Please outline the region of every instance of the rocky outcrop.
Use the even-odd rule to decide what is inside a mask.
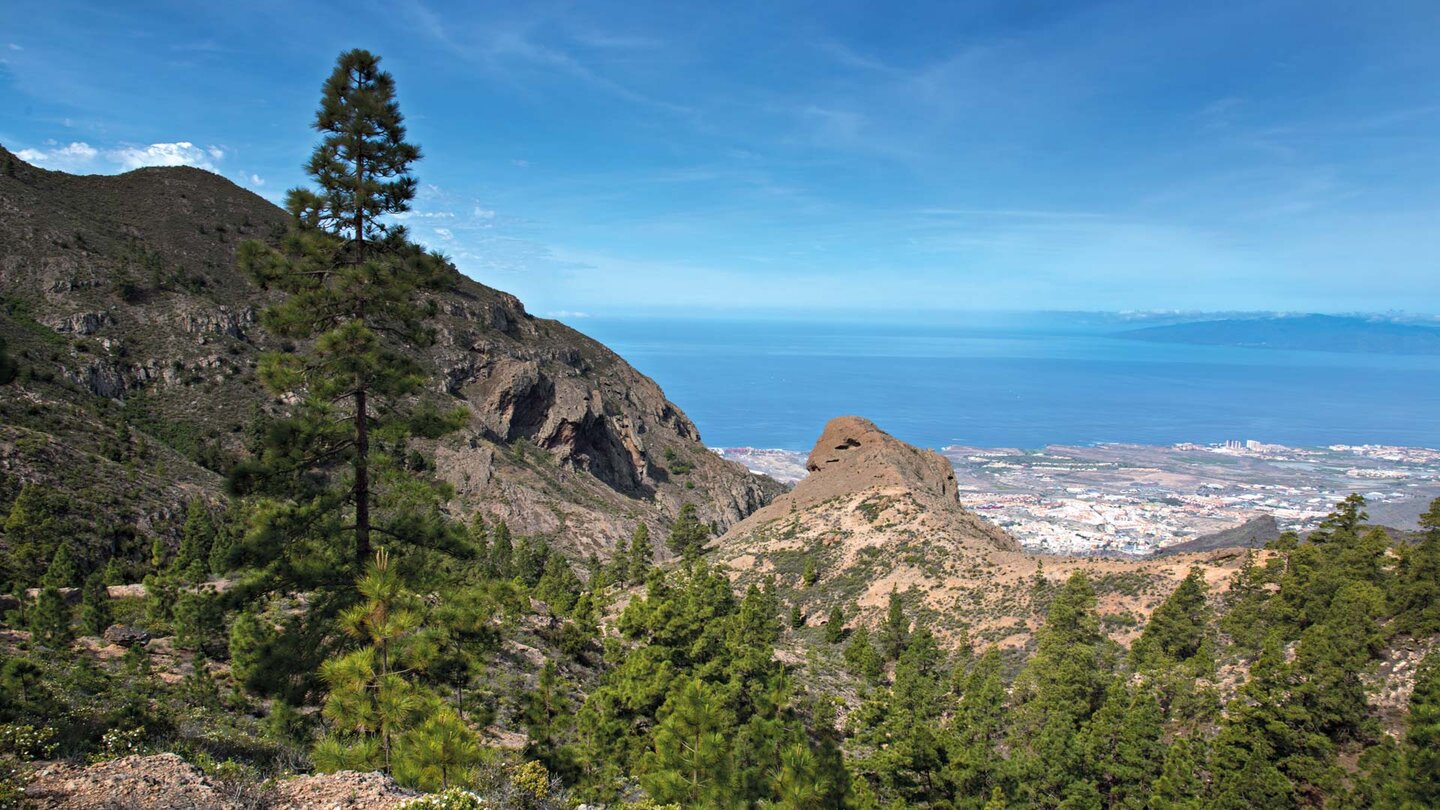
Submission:
[[[298,777],[277,781],[264,797],[266,810],[313,810],[317,808],[340,810],[389,810],[420,794],[400,787],[392,778],[380,773],[362,773],[351,771],[341,771],[337,773]]]
[[[249,810],[254,807],[272,810],[389,810],[420,794],[400,787],[392,778],[380,773],[341,772],[284,778],[264,787],[258,784],[233,785],[213,780],[176,754],[166,753],[150,756],[130,756],[82,767],[59,762],[38,768],[25,790],[26,806],[50,810]]]
[[[187,810],[227,810],[232,806],[200,771],[177,755],[168,753],[151,756],[132,756],[99,763],[84,768],[62,763],[51,764],[38,770],[25,790],[26,806],[50,810],[89,810],[183,808]]]
[[[151,637],[147,631],[126,625],[115,624],[108,627],[104,632],[103,637],[106,642],[127,648],[137,646],[142,646],[149,642]]]
[[[862,417],[844,416],[829,421],[807,459],[809,475],[788,492],[731,530],[737,536],[780,520],[791,519],[795,514],[844,500],[854,502],[857,510],[873,524],[879,516],[879,511],[902,499],[912,504],[923,516],[928,527],[970,544],[1018,552],[1020,544],[1010,535],[961,506],[953,467],[941,456],[932,450],[923,450],[901,442]]]
[[[1402,735],[1420,664],[1430,653],[1440,647],[1440,635],[1419,638],[1404,636],[1397,638],[1381,653],[1379,663],[1363,672],[1361,677],[1369,694],[1369,702],[1393,735]]]

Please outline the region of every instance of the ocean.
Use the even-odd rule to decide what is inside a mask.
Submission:
[[[983,313],[908,324],[870,321],[628,317],[571,319],[570,324],[612,348],[652,379],[694,420],[708,446],[808,450],[828,419],[845,413],[863,416],[905,441],[934,448],[950,445],[1032,448],[1053,444],[1214,442],[1251,439],[1294,446],[1370,443],[1440,448],[1440,357],[1277,350],[1140,342],[1114,336],[1139,324],[1120,315],[1056,313]]]

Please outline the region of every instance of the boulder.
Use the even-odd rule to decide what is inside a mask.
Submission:
[[[151,638],[149,633],[142,629],[126,625],[114,624],[105,630],[103,636],[107,642],[127,648],[146,644]]]

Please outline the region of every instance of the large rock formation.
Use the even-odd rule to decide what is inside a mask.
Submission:
[[[876,624],[882,617],[892,591],[902,595],[911,618],[923,619],[945,637],[964,629],[981,643],[1026,644],[1042,616],[1048,589],[1078,568],[1089,573],[1099,592],[1102,612],[1115,617],[1110,630],[1124,641],[1194,564],[1202,565],[1212,586],[1222,587],[1240,560],[1236,557],[1210,561],[1192,555],[1140,562],[1038,556],[1023,552],[1013,537],[960,504],[953,469],[939,454],[904,444],[861,417],[840,417],[827,424],[806,462],[810,474],[785,494],[735,526],[713,543],[716,555],[741,583],[775,581],[786,601],[800,606],[809,623],[821,622],[832,607],[839,606],[858,624]]]
[[[18,480],[41,480],[65,491],[93,488],[108,522],[162,532],[175,524],[175,506],[196,495],[217,499],[224,457],[240,452],[252,417],[278,409],[255,379],[257,355],[286,346],[260,324],[259,314],[274,297],[235,269],[234,250],[243,239],[273,239],[287,227],[285,212],[223,178],[194,168],[148,168],[116,176],[75,176],[37,169],[0,148],[0,215],[0,333],[32,374],[0,394],[0,472]],[[438,473],[457,488],[456,515],[480,512],[523,534],[547,534],[575,553],[600,552],[643,521],[662,532],[684,502],[694,502],[704,519],[726,528],[760,507],[784,488],[714,455],[701,444],[697,429],[657,386],[610,350],[563,324],[531,316],[515,297],[455,274],[452,288],[435,296],[437,341],[425,349],[410,349],[430,373],[432,396],[452,400],[470,411],[470,425],[434,449]],[[133,475],[102,453],[103,439],[117,435],[122,417],[151,458]]]
[[[803,513],[814,515],[833,512],[836,504],[849,504],[851,513],[837,523],[835,528],[854,537],[862,536],[877,540],[893,539],[909,533],[926,536],[931,543],[944,542],[974,548],[1019,551],[1019,543],[1002,530],[961,506],[953,467],[935,451],[918,449],[894,438],[863,418],[845,415],[828,422],[806,461],[810,474],[792,489],[735,527],[721,545],[728,549],[735,541]]]

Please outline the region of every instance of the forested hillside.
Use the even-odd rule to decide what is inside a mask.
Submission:
[[[775,487],[705,452],[685,417],[621,359],[559,325],[530,318],[504,294],[458,279],[447,259],[417,247],[392,218],[412,201],[417,149],[408,142],[392,79],[369,52],[349,51],[324,86],[309,186],[291,192],[284,217],[194,171],[70,179],[7,161],[3,173],[6,289],[0,368],[4,612],[0,622],[0,804],[100,808],[146,778],[152,807],[184,792],[193,807],[298,807],[322,785],[374,787],[372,807],[452,808],[671,807],[698,808],[1420,808],[1440,805],[1440,500],[1425,514],[1420,542],[1401,545],[1365,525],[1364,498],[1351,496],[1305,539],[1290,533],[1240,558],[1222,592],[1197,567],[1119,634],[1085,568],[1054,578],[1039,563],[970,616],[939,574],[919,599],[890,586],[883,611],[858,612],[867,567],[836,564],[843,531],[779,549],[794,569],[738,568],[718,529],[760,507]],[[961,508],[946,464],[851,420],[864,439],[834,448],[889,465],[877,482],[893,501],[846,507],[871,551],[942,570],[946,548],[1020,553],[1008,537]],[[761,543],[795,511],[845,501],[856,469],[836,473],[751,522]],[[54,190],[155,188],[176,193],[123,210],[182,233],[158,254],[156,231],[126,225],[119,207]],[[242,203],[267,218],[216,233],[214,212]],[[1004,618],[1035,631],[1023,644],[996,645],[1012,633],[968,631]]]

